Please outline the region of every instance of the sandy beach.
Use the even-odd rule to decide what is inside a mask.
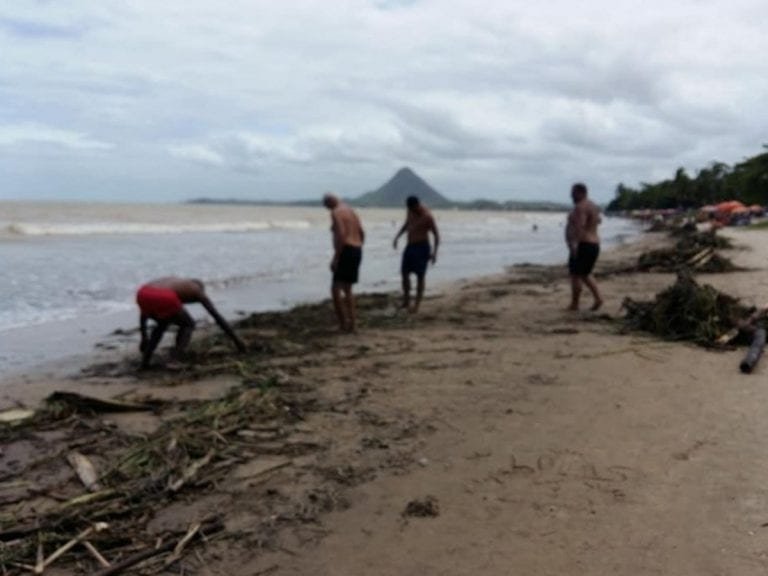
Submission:
[[[397,295],[369,295],[361,298],[362,329],[355,335],[335,334],[329,304],[305,306],[286,313],[261,313],[242,321],[239,330],[252,351],[237,357],[216,332],[202,331],[185,370],[136,372],[138,359],[100,353],[99,363],[84,368],[79,377],[63,379],[30,375],[5,385],[1,405],[36,407],[56,389],[140,406],[124,413],[59,403],[24,423],[0,428],[0,560],[9,574],[24,573],[18,564],[35,565],[38,533],[47,555],[98,520],[110,527],[88,538],[112,565],[164,543],[172,546],[125,573],[225,575],[434,575],[498,574],[753,575],[768,568],[768,464],[762,439],[768,434],[766,366],[745,377],[737,370],[744,349],[716,351],[621,330],[622,298],[648,299],[674,281],[673,273],[604,274],[635,261],[640,252],[669,241],[657,234],[605,254],[597,267],[606,302],[601,312],[566,313],[569,286],[564,267],[517,267],[502,275],[461,283],[428,298],[417,318],[396,311]],[[725,253],[746,271],[700,276],[700,280],[756,306],[768,301],[768,237],[764,231],[728,231],[738,247]],[[84,546],[77,544],[47,568],[45,574],[94,573],[100,566]],[[101,485],[87,492],[64,455],[77,451],[93,462]]]

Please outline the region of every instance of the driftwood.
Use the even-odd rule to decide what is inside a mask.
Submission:
[[[99,492],[102,488],[98,481],[98,474],[91,460],[79,452],[73,451],[67,455],[67,460],[76,472],[83,485],[91,492]]]
[[[111,576],[122,572],[127,569],[156,556],[173,550],[174,552],[171,557],[174,562],[179,559],[184,548],[192,538],[198,535],[204,539],[204,531],[209,533],[218,532],[224,529],[223,523],[219,519],[215,519],[210,521],[199,524],[193,524],[187,532],[184,537],[177,541],[169,541],[155,548],[152,548],[139,552],[96,573],[95,576]]]
[[[745,357],[740,364],[740,369],[742,373],[751,373],[758,362],[766,345],[766,330],[763,328],[758,328],[754,333],[751,345]]]
[[[144,411],[152,410],[157,406],[147,403],[134,403],[111,399],[103,399],[71,392],[61,391],[55,391],[46,398],[46,403],[59,403],[67,405],[76,411],[103,412],[121,412]]]

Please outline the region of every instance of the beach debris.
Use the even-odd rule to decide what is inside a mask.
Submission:
[[[14,424],[28,419],[35,415],[35,411],[33,410],[18,408],[14,408],[0,411],[0,423]]]
[[[653,271],[657,272],[674,271],[682,267],[687,267],[698,272],[707,273],[717,273],[734,271],[738,269],[730,260],[717,253],[717,249],[732,248],[730,240],[718,235],[713,231],[701,232],[687,228],[676,228],[669,234],[677,240],[674,246],[649,251],[640,255],[637,262],[636,271]]]
[[[766,345],[766,328],[757,328],[754,332],[751,344],[745,357],[740,364],[740,369],[743,374],[751,373],[758,362]]]
[[[260,458],[237,467],[233,472],[232,476],[237,479],[246,479],[251,480],[277,470],[292,465],[292,460],[288,458],[272,457]]]
[[[409,501],[402,515],[404,517],[437,517],[440,512],[437,498],[429,495],[421,499],[416,499]]]
[[[41,556],[42,546],[38,546],[38,559],[34,571],[35,574],[43,574],[45,569],[79,543],[83,541],[92,534],[101,532],[109,528],[109,524],[102,522],[97,522],[83,531],[60,547],[48,557],[42,560]]]
[[[46,398],[46,403],[53,405],[57,404],[64,405],[76,412],[121,412],[144,411],[153,410],[157,408],[159,402],[155,401],[148,403],[135,403],[112,399],[104,399],[72,392],[62,391],[55,391]]]
[[[738,325],[737,319],[744,316],[745,307],[739,304],[737,299],[718,291],[710,285],[699,285],[688,270],[679,270],[675,284],[657,294],[653,301],[636,301],[630,298],[625,298],[622,305],[626,312],[625,323],[629,328],[649,332],[666,339],[691,341],[704,346],[714,346],[721,336]]]
[[[67,456],[67,460],[72,467],[76,472],[79,478],[88,491],[93,492],[99,492],[102,488],[98,481],[98,475],[94,466],[91,460],[81,453],[76,451],[71,451]]]
[[[202,468],[210,463],[215,454],[215,450],[209,450],[203,457],[192,462],[188,467],[184,469],[180,477],[176,479],[169,479],[168,487],[171,492],[176,492],[191,480],[194,479]]]

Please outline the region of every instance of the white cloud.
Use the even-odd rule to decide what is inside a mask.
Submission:
[[[83,133],[59,129],[34,123],[21,123],[23,124],[0,125],[0,146],[15,146],[27,144],[51,144],[74,150],[87,151],[102,151],[114,148],[112,144],[94,139]]]
[[[229,188],[211,186],[211,195],[249,195],[266,181],[273,196],[298,197],[315,194],[319,181],[338,189],[373,186],[404,163],[441,183],[441,190],[461,196],[479,188],[489,197],[545,197],[559,193],[573,175],[600,182],[594,193],[606,200],[618,180],[633,184],[684,165],[691,171],[715,159],[732,162],[758,152],[768,125],[763,109],[768,90],[768,38],[760,25],[768,19],[768,5],[758,0],[683,0],[675,3],[641,0],[530,3],[520,0],[477,2],[466,0],[294,0],[287,2],[176,0],[117,3],[63,0],[41,4],[11,3],[0,8],[0,142],[15,173],[26,173],[23,184],[5,183],[5,194],[30,195],[30,180],[54,177],[57,168],[45,158],[13,155],[11,143],[47,142],[81,154],[98,153],[82,170],[112,172],[117,162],[129,162],[149,173],[127,170],[115,175],[112,189],[180,197],[203,181],[194,167],[213,167]],[[103,154],[117,141],[124,156]],[[158,190],[145,189],[154,182],[164,183]]]

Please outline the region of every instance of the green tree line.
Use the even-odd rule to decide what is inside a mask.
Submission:
[[[732,166],[719,162],[712,163],[692,177],[682,168],[678,168],[673,178],[652,184],[642,183],[639,189],[630,188],[621,183],[616,187],[614,199],[608,204],[607,211],[619,211],[641,209],[695,208],[728,200],[738,200],[747,205],[755,204],[768,205],[768,152],[764,152]],[[768,150],[768,144],[762,147]]]

